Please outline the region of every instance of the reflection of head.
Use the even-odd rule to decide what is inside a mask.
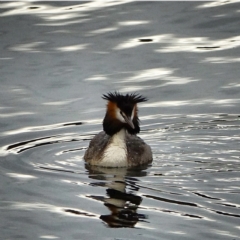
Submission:
[[[143,198],[132,193],[127,193],[125,188],[130,188],[130,190],[136,192],[139,188],[135,183],[139,181],[136,177],[146,176],[146,171],[143,171],[148,167],[128,168],[106,168],[97,166],[93,166],[86,164],[85,166],[89,173],[89,178],[101,180],[98,182],[91,183],[91,185],[97,186],[106,187],[107,197],[91,196],[88,197],[93,198],[96,200],[103,201],[105,206],[110,210],[110,214],[106,215],[101,215],[100,218],[102,220],[110,227],[118,228],[121,227],[134,227],[138,221],[147,218],[142,214],[138,214],[137,210]]]
[[[107,189],[107,193],[110,198],[105,199],[105,204],[104,204],[111,212],[111,214],[107,215],[101,215],[100,218],[101,219],[108,224],[109,227],[134,227],[134,226],[139,220],[139,216],[140,216],[137,212],[138,205],[141,203],[142,199],[141,197],[133,194],[129,193],[122,192],[114,189]]]

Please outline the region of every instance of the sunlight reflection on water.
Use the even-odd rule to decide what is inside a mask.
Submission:
[[[228,236],[237,236],[224,228],[225,221],[231,222],[240,217],[238,201],[235,196],[239,193],[239,151],[237,147],[240,139],[236,131],[239,131],[238,119],[237,115],[222,116],[196,115],[181,117],[177,115],[173,116],[153,116],[146,117],[142,122],[163,119],[160,123],[143,125],[143,131],[141,135],[152,147],[154,156],[153,166],[143,169],[112,169],[84,166],[82,159],[88,141],[93,135],[86,132],[90,131],[88,124],[80,125],[84,134],[73,134],[72,130],[78,125],[66,123],[58,126],[57,131],[62,131],[56,136],[51,136],[51,132],[57,130],[55,125],[45,127],[44,131],[40,128],[36,128],[46,136],[41,139],[34,139],[9,145],[4,147],[6,158],[11,158],[12,153],[19,156],[18,171],[15,170],[16,166],[7,164],[5,175],[21,183],[25,183],[30,186],[31,196],[42,190],[48,196],[44,198],[39,197],[38,202],[4,202],[8,207],[3,209],[13,209],[17,211],[45,215],[49,213],[56,215],[63,216],[73,223],[72,217],[83,218],[89,222],[104,221],[107,226],[116,228],[123,227],[133,227],[147,231],[157,231],[159,224],[163,224],[165,218],[165,223],[172,222],[176,227],[176,231],[172,232],[167,225],[160,233],[170,236],[192,234],[183,229],[178,223],[191,220],[190,226],[194,227],[200,223],[203,225],[211,223],[213,227],[220,224]],[[214,236],[226,236],[221,232],[215,232]],[[43,175],[50,184],[47,189]],[[70,204],[63,204],[68,198],[71,198]],[[50,198],[56,198],[53,205]],[[54,195],[61,190],[62,194]],[[32,134],[37,132],[32,128]]]
[[[239,110],[239,35],[237,1],[226,1],[203,3],[193,2],[183,3],[154,2],[104,1],[81,3],[55,2],[5,2],[0,4],[1,32],[1,58],[0,131],[1,236],[5,239],[95,239],[97,234],[99,239],[155,239],[238,239],[240,213],[239,198],[240,189]],[[125,92],[138,91],[150,100],[138,106],[141,123],[141,137],[152,147],[154,158],[153,164],[145,168],[135,169],[105,169],[87,166],[83,161],[83,155],[91,138],[102,129],[101,123],[105,112],[105,104],[100,95],[113,90]]]

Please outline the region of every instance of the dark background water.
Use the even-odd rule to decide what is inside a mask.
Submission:
[[[240,205],[239,201],[240,185],[239,119],[240,85],[240,50],[240,5],[238,1],[200,2],[123,2],[0,2],[0,74],[1,78],[0,99],[0,206],[1,212],[0,219],[1,239],[96,239],[141,239],[240,239]],[[102,94],[114,90],[125,92],[138,92],[150,99],[139,107],[142,130],[140,136],[153,147],[154,163],[146,169],[103,169],[86,167],[82,158],[91,137],[102,129],[101,122],[105,112],[105,103],[101,98]]]

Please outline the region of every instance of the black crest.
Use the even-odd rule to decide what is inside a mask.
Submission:
[[[125,116],[131,117],[134,105],[138,103],[147,101],[147,98],[135,93],[123,95],[118,92],[114,92],[112,93],[108,93],[103,95],[102,98],[111,102],[112,102],[116,103],[119,108],[127,115]],[[116,119],[112,119],[110,115],[109,115],[107,111],[103,122],[103,126],[104,130],[108,135],[112,135],[124,128],[131,134],[136,134],[140,132],[139,122],[138,115],[134,116],[133,120],[132,120],[134,127],[134,129],[129,126],[129,125],[125,123],[121,123],[120,121]]]
[[[133,104],[133,105],[138,103],[147,101],[148,99],[136,93],[128,94],[125,95],[121,94],[120,93],[115,91],[116,92],[104,94],[102,97],[104,99],[113,102],[117,103],[117,105],[121,105],[121,103],[129,104]]]

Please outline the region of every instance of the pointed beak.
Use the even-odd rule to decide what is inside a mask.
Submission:
[[[135,127],[130,117],[124,116],[124,119],[129,126],[133,129],[135,129]]]

